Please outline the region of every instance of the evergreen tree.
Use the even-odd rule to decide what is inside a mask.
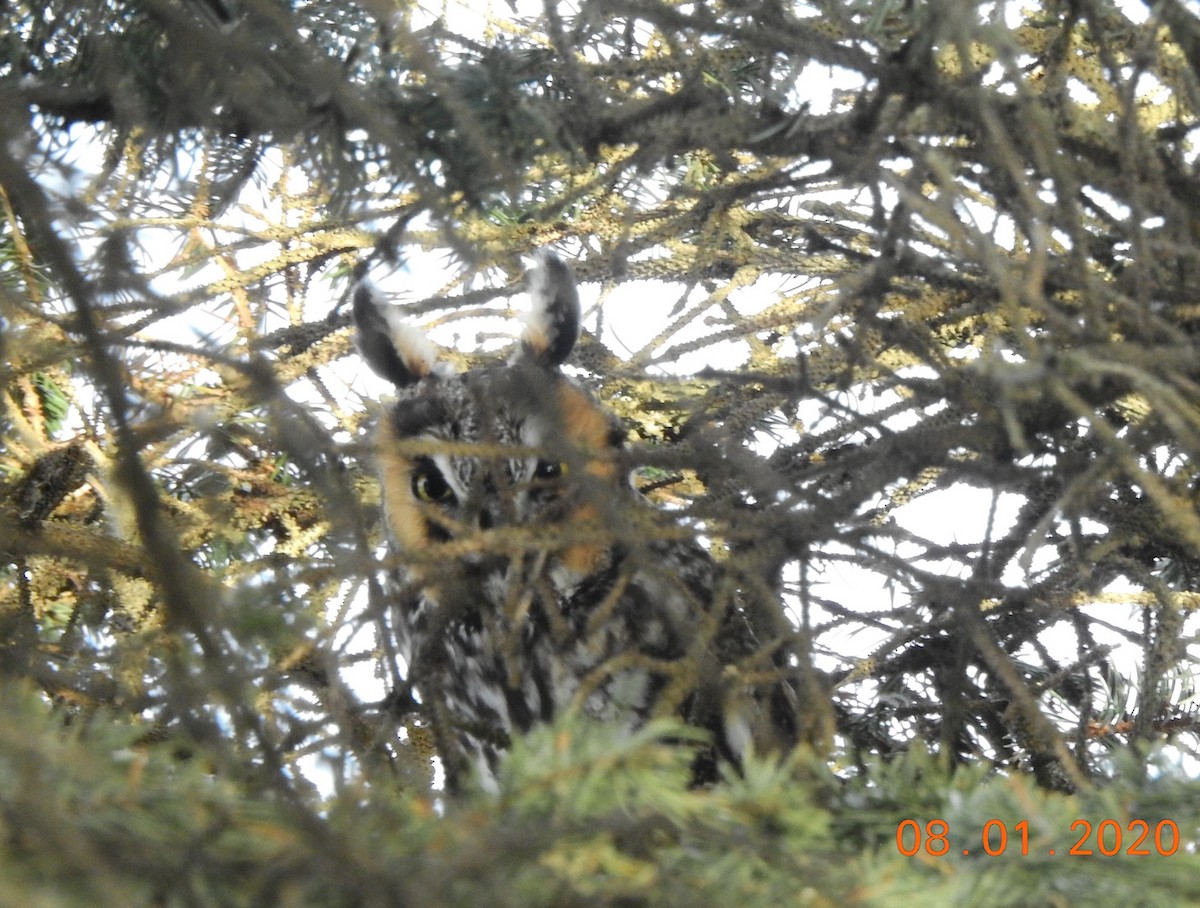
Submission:
[[[593,0],[475,7],[472,21],[404,0],[17,0],[5,7],[0,49],[0,903],[30,905],[673,905],[677,904],[1068,905],[1098,895],[1130,906],[1198,903],[1194,618],[1200,580],[1200,331],[1197,131],[1200,127],[1200,15],[1182,1],[1041,3]],[[590,301],[576,365],[627,426],[641,485],[786,621],[806,723],[803,743],[783,766],[763,759],[709,790],[688,790],[687,728],[654,722],[632,739],[571,719],[515,742],[496,793],[445,797],[423,705],[409,701],[375,580],[382,534],[366,432],[376,413],[352,346],[346,292],[359,266],[411,287],[406,311],[476,351],[519,289],[524,260],[548,244],[570,256]]]

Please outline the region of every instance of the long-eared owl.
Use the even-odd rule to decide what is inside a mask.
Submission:
[[[389,594],[399,651],[434,733],[451,785],[472,763],[486,781],[491,779],[511,737],[569,710],[634,728],[655,715],[673,714],[711,733],[712,745],[698,754],[693,772],[698,782],[714,779],[723,764],[736,768],[749,745],[761,750],[786,745],[794,733],[792,691],[782,674],[779,649],[759,643],[736,596],[707,551],[645,504],[632,486],[622,449],[623,431],[589,394],[559,370],[576,345],[580,326],[580,301],[569,266],[545,252],[527,276],[533,307],[521,339],[509,360],[455,374],[439,361],[439,351],[364,281],[353,291],[359,350],[373,369],[396,386],[397,398],[382,415],[377,449],[386,524],[393,554]]]

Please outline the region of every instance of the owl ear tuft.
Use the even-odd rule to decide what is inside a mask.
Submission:
[[[533,305],[530,313],[524,318],[525,326],[521,339],[521,350],[523,355],[544,366],[559,366],[568,358],[578,339],[580,328],[580,300],[571,268],[553,252],[545,250],[538,254],[536,265],[529,271],[526,278]]]
[[[353,317],[357,332],[356,342],[361,355],[374,372],[398,386],[410,385],[431,374],[435,369],[439,356],[438,348],[418,330],[404,321],[398,309],[385,301],[369,281],[363,279],[353,289]]]

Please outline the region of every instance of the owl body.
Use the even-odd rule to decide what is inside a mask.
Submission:
[[[763,653],[729,590],[721,596],[718,567],[696,541],[667,532],[628,482],[621,452],[622,431],[592,397],[558,370],[575,343],[579,321],[579,301],[567,265],[547,254],[529,276],[535,312],[510,362],[451,375],[441,369],[436,352],[366,285],[354,293],[360,348],[369,364],[397,387],[397,398],[382,418],[377,445],[385,519],[395,562],[389,573],[389,596],[398,648],[430,722],[451,784],[472,766],[485,781],[492,778],[512,737],[571,710],[633,729],[655,715],[674,714],[712,733],[713,745],[697,759],[697,779],[706,782],[720,760],[736,765],[763,720],[778,729],[786,683],[779,678],[759,687],[732,684],[740,666],[762,665]]]

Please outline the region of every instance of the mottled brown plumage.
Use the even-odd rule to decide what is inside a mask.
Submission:
[[[554,255],[542,255],[529,280],[534,309],[512,360],[454,375],[442,370],[435,350],[366,284],[355,289],[355,313],[361,351],[373,369],[396,385],[397,397],[382,416],[377,449],[387,527],[397,565],[388,576],[397,640],[416,692],[432,721],[452,784],[470,764],[491,779],[512,736],[573,709],[596,719],[636,727],[657,714],[675,714],[712,733],[713,745],[697,757],[697,781],[715,779],[720,761],[736,765],[748,747],[786,746],[793,732],[791,690],[781,676],[779,653],[765,651],[750,631],[733,588],[697,541],[662,532],[662,523],[622,476],[621,430],[594,399],[558,369],[575,345],[580,318],[578,297],[569,268]]]

